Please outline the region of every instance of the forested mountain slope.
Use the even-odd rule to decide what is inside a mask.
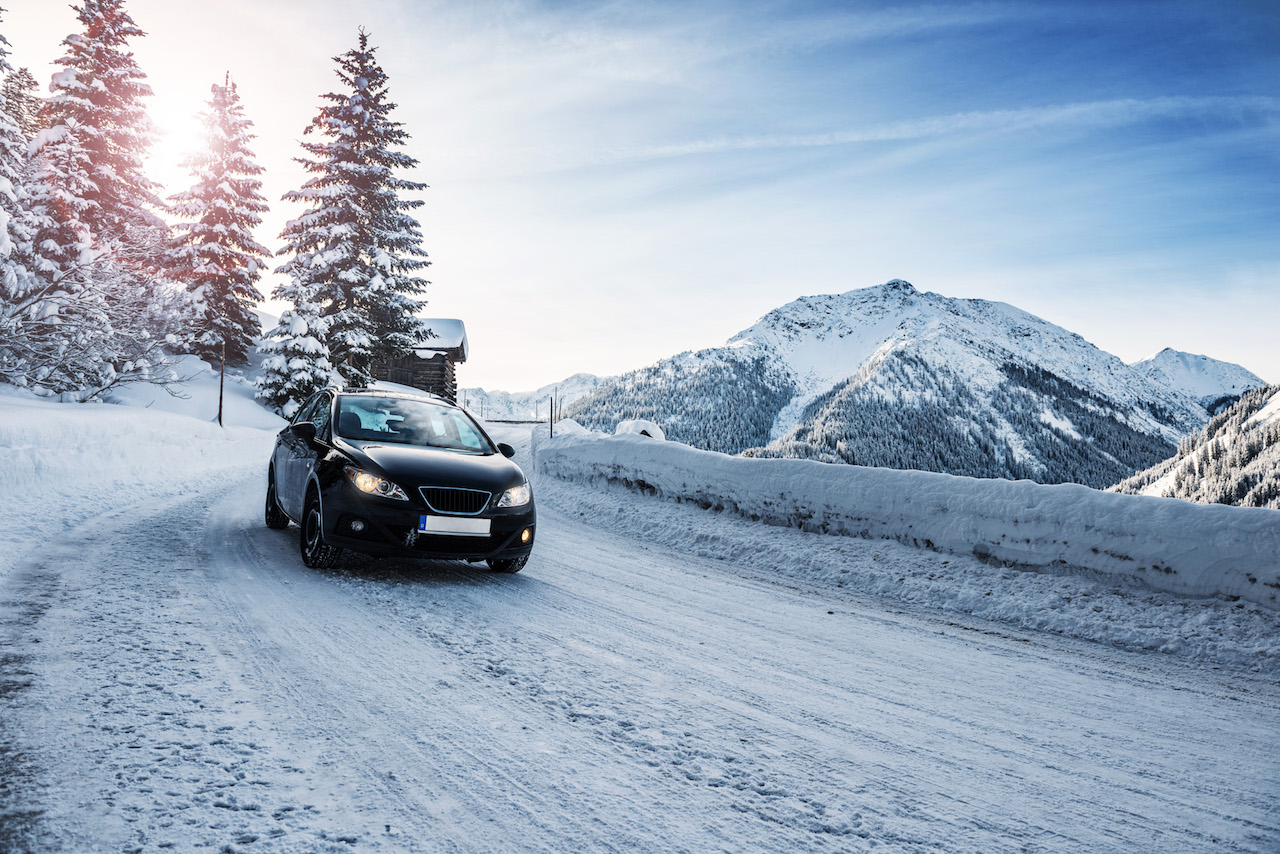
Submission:
[[[474,387],[460,388],[457,393],[457,401],[475,414],[489,420],[543,420],[548,419],[553,398],[561,406],[566,406],[587,394],[609,378],[603,378],[587,373],[577,373],[557,383],[548,384],[533,391],[512,392]]]
[[[1118,492],[1178,498],[1199,503],[1217,503],[1280,509],[1280,386],[1266,386],[1245,393],[1238,403],[1213,418],[1182,441],[1176,455],[1117,484],[1113,489]]]

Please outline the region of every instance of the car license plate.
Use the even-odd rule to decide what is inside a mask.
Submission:
[[[486,518],[477,518],[455,517],[428,515],[420,515],[419,529],[420,533],[443,535],[470,536],[488,536],[491,531],[491,520]]]

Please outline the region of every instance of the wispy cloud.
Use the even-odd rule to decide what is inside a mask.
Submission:
[[[897,5],[883,9],[854,8],[825,10],[819,13],[800,17],[781,17],[775,7],[766,28],[753,21],[754,38],[741,26],[735,44],[739,50],[758,50],[763,47],[785,50],[811,50],[839,44],[856,44],[877,41],[889,41],[992,26],[1048,20],[1060,13],[1050,5],[1034,5],[1011,3],[979,2],[975,3],[925,4],[915,6]],[[1077,10],[1076,15],[1090,14],[1084,10]]]
[[[1206,118],[1239,123],[1273,122],[1280,117],[1280,98],[1261,96],[1227,96],[1223,97],[1168,97],[1148,99],[1119,99],[1028,108],[959,113],[880,125],[864,129],[812,134],[789,134],[708,138],[667,145],[608,152],[599,162],[622,162],[632,160],[649,160],[760,149],[814,148],[878,142],[923,140],[962,135],[1008,133],[1036,129],[1061,128],[1091,129],[1123,126],[1164,119]]]

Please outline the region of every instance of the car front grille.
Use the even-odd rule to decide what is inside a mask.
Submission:
[[[476,515],[483,511],[493,494],[487,491],[459,488],[433,487],[421,487],[420,492],[427,505],[433,512],[444,515]]]

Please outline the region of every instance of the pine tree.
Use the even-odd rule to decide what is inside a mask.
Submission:
[[[126,46],[130,38],[145,36],[123,8],[123,0],[84,0],[77,10],[84,32],[70,35],[63,42],[67,53],[56,61],[64,69],[53,76],[50,87],[52,93],[43,110],[44,124],[53,126],[76,122],[89,161],[87,198],[92,204],[92,227],[103,243],[127,242],[130,227],[154,228],[163,223],[149,209],[162,207],[153,192],[157,185],[143,174],[143,159],[154,137],[142,100],[153,93]]]
[[[27,139],[32,139],[40,127],[40,113],[42,102],[36,94],[38,87],[37,81],[26,67],[9,71],[0,85],[0,100],[4,110],[18,127]]]
[[[328,332],[328,320],[320,316],[321,306],[313,299],[314,289],[304,285],[290,284],[276,290],[276,298],[291,302],[295,307],[282,313],[278,325],[260,349],[265,354],[256,397],[286,417],[291,417],[300,404],[321,388],[342,384],[342,377],[334,370],[324,341]]]
[[[321,96],[326,103],[304,132],[325,138],[301,143],[311,158],[298,158],[312,176],[299,191],[287,193],[283,199],[311,205],[301,217],[288,223],[281,236],[287,243],[279,254],[293,256],[277,271],[291,276],[292,288],[317,305],[326,324],[324,341],[333,361],[352,385],[368,385],[372,360],[402,356],[419,342],[426,329],[414,315],[423,305],[413,297],[424,293],[427,283],[415,274],[427,265],[419,224],[407,212],[422,205],[422,201],[401,199],[400,192],[424,190],[426,185],[397,177],[392,171],[414,168],[418,161],[398,150],[410,137],[389,115],[396,106],[388,100],[387,76],[376,60],[366,32],[360,30],[357,48],[335,58],[337,75],[348,90]]]
[[[0,101],[0,381],[25,385],[28,374],[41,371],[40,364],[48,362],[49,350],[38,337],[46,318],[57,313],[45,302],[35,271],[40,266],[36,260],[37,216],[31,211],[27,182],[30,173],[26,139],[9,111],[10,100]],[[0,72],[7,73],[6,80],[13,78],[13,72],[8,60],[9,42],[0,34]]]
[[[15,239],[0,317],[0,328],[4,333],[0,349],[0,377],[9,383],[60,394],[97,381],[96,367],[102,360],[98,344],[110,322],[102,304],[89,287],[103,262],[92,233],[85,220],[92,206],[88,200],[87,153],[76,121],[39,131],[21,194],[23,206],[13,221]]]
[[[0,288],[11,287],[6,283],[15,275],[11,266],[14,249],[13,240],[16,220],[20,211],[20,191],[26,169],[26,140],[12,110],[13,103],[5,96],[0,102],[0,266]],[[4,36],[0,34],[0,73],[6,73],[5,82],[13,78],[14,73],[8,61],[9,43]],[[0,289],[0,297],[5,292]]]
[[[8,108],[9,101],[0,101],[0,380],[9,381],[10,376],[18,374],[25,351],[25,319],[19,300],[27,288],[28,275],[25,267],[22,249],[28,241],[24,222],[26,215],[23,188],[27,160],[26,143]],[[0,72],[7,72],[12,78],[12,70],[8,60],[9,42],[0,34]]]
[[[248,142],[256,137],[250,132],[253,123],[244,116],[235,85],[228,80],[223,86],[213,85],[208,110],[203,115],[208,148],[184,162],[198,180],[189,190],[170,196],[174,214],[195,221],[178,224],[172,249],[173,277],[185,284],[193,304],[194,326],[193,352],[211,362],[220,362],[224,343],[227,363],[242,365],[260,330],[253,308],[262,298],[256,287],[263,259],[272,253],[254,240],[251,229],[259,225],[268,206],[260,193],[262,168],[255,163]]]
[[[138,288],[135,270],[142,255],[153,255],[164,248],[140,242],[141,236],[108,254],[88,224],[95,207],[87,198],[89,154],[82,143],[79,124],[72,120],[38,132],[22,196],[29,206],[20,211],[15,248],[14,281],[0,302],[0,380],[44,394],[70,394],[76,399],[91,399],[125,383],[144,382],[167,384],[178,379],[164,345],[176,341],[178,306],[173,293]]]
[[[137,98],[149,93],[129,55],[119,52],[127,35],[140,34],[116,0],[87,0],[79,11],[86,32],[67,37],[68,53],[50,86],[55,93],[45,107],[15,194],[17,204],[9,223],[10,245],[0,301],[0,380],[29,388],[41,394],[70,393],[79,400],[95,397],[121,384],[140,381],[166,383],[177,379],[163,347],[177,327],[173,296],[157,284],[154,270],[164,253],[167,225],[144,207],[155,201],[140,170],[140,158],[151,135]]]

